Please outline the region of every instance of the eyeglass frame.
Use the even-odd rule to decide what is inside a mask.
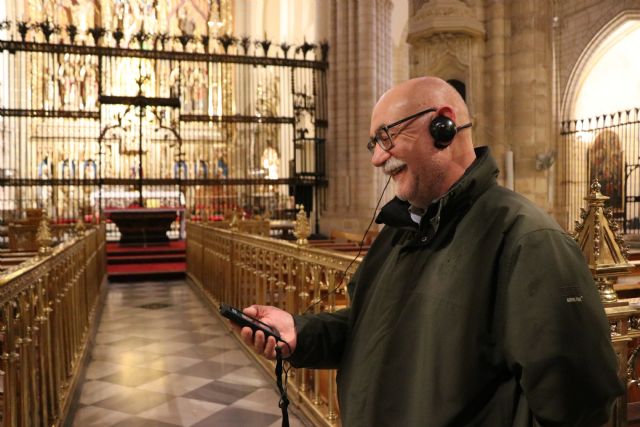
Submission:
[[[430,108],[420,111],[409,116],[396,121],[388,125],[383,125],[377,129],[373,137],[370,137],[369,141],[367,144],[367,148],[370,153],[373,154],[377,144],[381,149],[386,152],[393,148],[393,142],[389,130],[394,127],[428,113],[437,111],[437,108],[431,106]],[[382,130],[385,132],[387,139],[380,138],[379,134]],[[384,147],[385,141],[389,141],[387,147]]]

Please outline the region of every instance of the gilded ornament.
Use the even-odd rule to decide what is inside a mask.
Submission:
[[[84,235],[86,228],[82,216],[80,216],[77,221],[74,228],[76,235],[80,236]]]
[[[38,251],[40,255],[47,255],[51,253],[51,246],[53,241],[49,225],[49,221],[48,216],[46,210],[43,209],[42,217],[37,230],[36,239],[39,249]]]
[[[599,291],[601,299],[604,303],[614,303],[618,300],[613,285],[617,276],[627,273],[632,269],[632,265],[627,261],[628,250],[620,233],[619,225],[613,220],[613,213],[611,209],[605,209],[604,204],[609,198],[600,192],[601,186],[596,178],[590,186],[590,193],[585,199],[588,205],[587,210],[581,209],[580,217],[582,221],[576,221],[574,238],[579,245],[588,264]]]
[[[308,241],[307,239],[310,235],[310,226],[304,209],[304,205],[300,204],[298,214],[297,212],[294,232],[294,236],[297,238],[296,243],[299,245],[307,245]]]
[[[232,214],[232,218],[230,224],[230,229],[233,231],[238,231],[239,226],[238,221],[239,223],[238,213],[234,210]]]

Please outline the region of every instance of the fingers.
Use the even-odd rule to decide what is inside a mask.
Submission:
[[[258,331],[254,333],[253,339],[253,343],[255,351],[259,354],[264,352],[265,344],[265,338],[264,334],[260,331]]]
[[[274,338],[270,337],[265,341],[265,335],[260,331],[253,333],[252,329],[248,327],[245,327],[240,330],[241,337],[246,344],[253,347],[257,354],[261,354],[268,359],[275,360],[275,350],[276,342]]]
[[[242,339],[247,345],[252,346],[254,345],[254,341],[253,332],[250,327],[244,327],[240,329],[240,335]]]
[[[267,340],[263,353],[264,356],[269,359],[274,359],[276,356],[275,349],[276,345],[276,341],[273,337],[269,337]]]
[[[284,357],[289,357],[295,347],[295,332],[293,319],[290,314],[274,307],[257,305],[252,305],[242,310],[244,314],[261,320],[277,329],[282,337],[289,342],[282,351]],[[267,340],[262,331],[253,332],[251,328],[247,327],[239,328],[235,331],[239,331],[242,339],[247,345],[252,347],[257,354],[261,354],[268,359],[273,360],[276,358],[276,354],[275,349],[278,344],[275,338],[270,336]]]
[[[252,317],[258,317],[259,308],[260,307],[256,305],[252,305],[248,307],[247,307],[242,310],[244,314],[248,315]]]

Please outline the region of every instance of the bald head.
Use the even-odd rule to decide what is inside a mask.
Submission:
[[[424,206],[445,193],[460,178],[475,159],[475,155],[470,131],[466,129],[457,132],[449,144],[440,144],[443,140],[436,141],[429,130],[430,124],[436,116],[445,116],[458,126],[470,123],[470,116],[466,104],[458,92],[449,84],[443,80],[435,77],[420,77],[398,84],[386,92],[379,100],[372,112],[370,134],[375,135],[378,129],[429,109],[434,109],[394,127],[391,133],[393,145],[386,151],[376,148],[371,161],[376,166],[382,167],[385,173],[392,175],[397,184],[402,180],[404,185],[397,185],[397,195],[417,206]],[[402,170],[407,172],[404,178],[397,173]]]
[[[466,104],[456,89],[445,81],[435,77],[419,77],[401,83],[390,89],[382,95],[373,111],[372,122],[379,109],[390,110],[384,112],[389,113],[394,117],[386,117],[381,124],[390,123],[400,118],[405,117],[418,111],[431,107],[450,106],[456,116],[455,123],[468,123],[470,118]]]

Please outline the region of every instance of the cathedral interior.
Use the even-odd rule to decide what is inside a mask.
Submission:
[[[631,54],[640,40],[640,3],[636,0],[494,0],[9,0],[0,3],[0,278],[4,291],[0,299],[0,417],[2,426],[86,425],[106,426],[281,425],[272,363],[253,355],[216,312],[220,301],[241,307],[256,303],[276,305],[292,313],[333,311],[350,303],[343,289],[379,230],[367,228],[379,198],[391,200],[393,188],[382,194],[386,177],[372,166],[366,146],[371,110],[385,90],[409,78],[432,74],[453,84],[470,108],[474,145],[489,147],[500,168],[499,183],[535,202],[576,238],[584,252],[607,313],[627,395],[616,402],[610,426],[640,425],[640,394],[636,358],[640,345],[640,210],[640,60]],[[289,374],[292,426],[339,426],[334,370],[292,369]]]

